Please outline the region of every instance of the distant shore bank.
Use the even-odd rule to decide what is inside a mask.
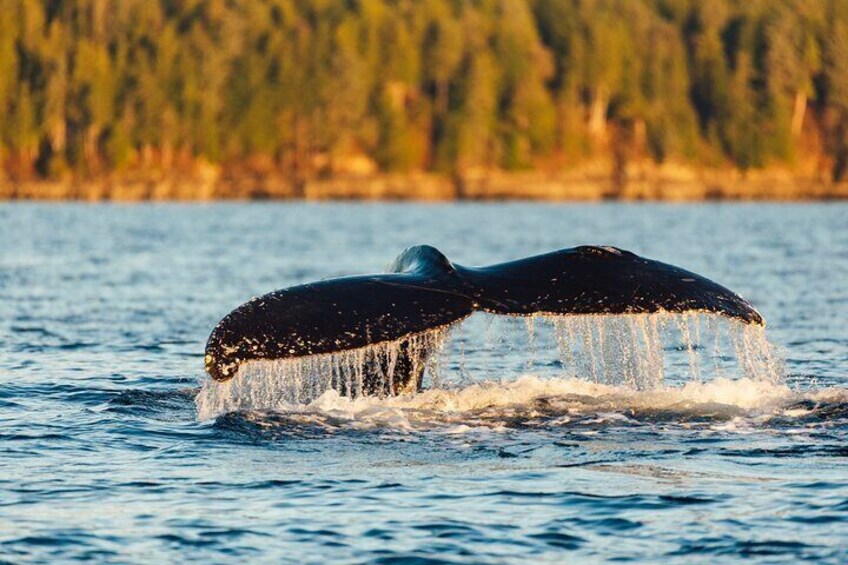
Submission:
[[[614,175],[604,168],[585,168],[555,173],[532,171],[509,172],[489,171],[457,176],[422,173],[335,177],[294,182],[281,175],[226,175],[215,173],[182,175],[160,174],[104,177],[96,180],[36,180],[16,181],[0,179],[0,200],[149,201],[284,200],[330,201],[335,200],[392,201],[512,200],[575,201],[621,200],[626,201],[694,201],[717,200],[801,201],[848,199],[848,182],[835,183],[820,177],[799,175],[780,170],[699,170],[677,167],[634,168],[625,175]]]

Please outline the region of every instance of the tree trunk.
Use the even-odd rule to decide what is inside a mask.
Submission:
[[[588,126],[590,134],[597,137],[601,137],[605,134],[606,128],[606,119],[608,104],[608,96],[604,87],[597,87],[594,92],[591,106]]]
[[[61,119],[55,121],[50,129],[50,133],[49,135],[51,148],[57,153],[61,153],[65,150],[67,139],[67,128],[65,120],[63,116]]]
[[[647,131],[646,120],[639,118],[633,122],[632,142],[634,153],[634,157],[640,159],[644,156],[645,150],[647,143]]]
[[[791,133],[796,137],[801,134],[806,111],[807,101],[807,95],[801,92],[797,92],[795,98],[794,107],[791,125]]]

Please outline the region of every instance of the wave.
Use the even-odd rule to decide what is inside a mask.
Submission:
[[[548,378],[527,374],[511,381],[487,381],[453,389],[436,389],[384,398],[367,397],[351,398],[341,396],[336,390],[328,390],[310,403],[280,402],[245,406],[236,411],[243,420],[268,425],[312,425],[326,428],[377,429],[411,432],[437,429],[454,433],[461,433],[481,426],[495,431],[521,427],[648,425],[663,423],[690,425],[699,423],[724,429],[746,425],[799,425],[810,420],[841,418],[848,420],[848,388],[833,388],[805,391],[794,390],[785,384],[746,378],[733,380],[721,378],[708,382],[691,382],[681,386],[658,387],[651,390],[637,390],[624,385],[608,385],[575,378]],[[202,390],[197,399],[198,416],[201,420],[213,418],[227,412],[214,412],[214,405],[207,404]]]

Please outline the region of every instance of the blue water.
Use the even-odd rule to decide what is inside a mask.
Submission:
[[[848,561],[848,206],[843,204],[599,205],[493,204],[420,205],[394,204],[50,205],[0,204],[0,561],[51,563],[76,560],[129,563],[198,561],[483,563],[636,561],[676,563],[750,561],[767,563]],[[682,364],[665,375],[673,390],[632,392],[621,386],[605,393],[560,380],[546,397],[544,376],[520,360],[523,347],[496,349],[471,330],[462,337],[464,364],[494,367],[473,377],[483,388],[464,388],[444,397],[348,406],[342,398],[281,414],[249,410],[199,422],[195,401],[202,379],[204,340],[218,319],[249,297],[292,284],[346,274],[381,271],[404,246],[429,242],[463,265],[486,264],[584,243],[615,245],[704,274],[746,296],[768,320],[768,335],[786,356],[786,383],[727,382],[686,386],[691,378]]]

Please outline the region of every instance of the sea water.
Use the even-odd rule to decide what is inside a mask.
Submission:
[[[53,563],[77,560],[124,563],[203,561],[480,563],[641,561],[650,562],[845,562],[848,558],[848,293],[848,205],[711,204],[707,205],[611,204],[262,204],[198,205],[4,204],[0,212],[0,561]],[[458,264],[484,265],[578,244],[614,245],[703,274],[748,298],[768,320],[765,330],[702,314],[619,317],[501,317],[476,314],[443,332],[415,337],[426,354],[424,389],[377,398],[356,394],[363,359],[379,357],[391,365],[392,345],[294,364],[247,365],[232,383],[210,383],[203,373],[204,341],[220,317],[251,297],[296,283],[381,270],[406,246],[433,244]]]

